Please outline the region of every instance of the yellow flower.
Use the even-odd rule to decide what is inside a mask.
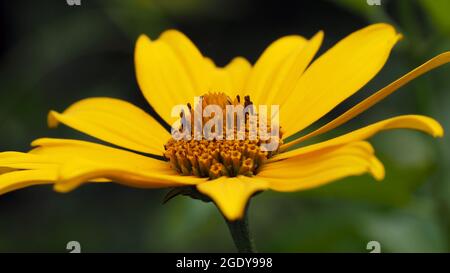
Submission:
[[[430,60],[364,100],[337,118],[316,130],[290,142],[282,143],[276,152],[262,152],[259,141],[196,141],[177,143],[166,129],[147,113],[127,102],[117,99],[100,97],[81,100],[61,113],[51,111],[48,116],[49,127],[55,127],[61,123],[118,147],[77,140],[41,138],[32,143],[33,149],[27,153],[15,152],[0,152],[0,194],[36,184],[53,184],[56,191],[67,192],[86,182],[116,182],[129,186],[145,188],[190,187],[212,199],[228,220],[236,220],[241,218],[249,198],[257,192],[268,190],[283,192],[297,191],[317,187],[344,177],[369,173],[378,181],[384,178],[384,167],[374,154],[374,149],[366,140],[380,131],[400,128],[415,129],[437,137],[443,137],[443,129],[437,121],[426,116],[408,115],[389,118],[329,140],[306,146],[296,145],[310,138],[327,132],[355,117],[413,79],[450,61],[450,53],[446,52]],[[309,126],[357,91],[373,78],[384,65],[393,47],[401,37],[389,24],[374,24],[351,34],[313,61],[323,39],[323,31],[308,39],[294,35],[280,38],[269,46],[253,66],[245,58],[237,57],[224,67],[218,67],[201,53],[187,37],[175,30],[168,30],[153,42],[144,34],[136,41],[135,64],[137,80],[144,96],[164,121],[171,125],[176,119],[170,113],[174,105],[191,103],[194,97],[203,95],[207,103],[231,104],[280,105],[280,125],[285,139]]]

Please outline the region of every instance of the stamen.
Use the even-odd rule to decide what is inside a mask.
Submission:
[[[233,177],[239,175],[251,176],[256,174],[265,161],[278,152],[276,151],[267,152],[260,149],[260,145],[267,142],[258,138],[249,140],[249,123],[248,114],[245,117],[245,139],[241,140],[226,140],[225,135],[223,140],[207,140],[205,139],[197,140],[192,137],[191,140],[177,140],[171,139],[164,145],[165,151],[164,156],[169,161],[171,168],[183,175],[191,175],[213,179],[223,176]],[[253,104],[249,96],[244,96],[244,101],[242,102],[239,94],[232,100],[223,93],[209,93],[202,96],[203,107],[212,104],[217,105],[224,110],[224,120],[226,105],[241,105],[245,107]],[[189,102],[187,106],[191,113],[191,118],[194,115],[193,108]],[[233,133],[236,139],[238,134],[236,128]],[[270,132],[270,123],[268,123],[266,132]],[[203,124],[208,121],[208,118],[203,117]],[[224,121],[223,133],[226,132],[226,125]],[[281,132],[278,140],[281,144]],[[186,116],[182,112],[181,117]],[[252,114],[254,109],[250,109]]]

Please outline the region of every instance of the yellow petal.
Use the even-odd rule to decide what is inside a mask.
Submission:
[[[379,132],[382,131],[394,129],[412,129],[424,132],[434,137],[442,137],[444,133],[442,126],[435,120],[429,117],[418,115],[403,115],[381,121],[359,129],[335,138],[315,144],[296,149],[286,152],[281,153],[273,157],[268,161],[276,161],[281,159],[299,155],[309,152],[321,149],[326,147],[330,147],[367,139]]]
[[[210,73],[210,81],[208,85],[208,91],[211,92],[222,92],[232,97],[232,95],[235,91],[232,75],[227,71],[223,68],[214,68]]]
[[[95,161],[110,166],[123,166],[131,170],[138,169],[153,171],[163,173],[173,173],[166,161],[159,160],[131,152],[85,141],[66,139],[40,138],[32,142],[32,144],[35,148],[28,153],[31,155],[38,155],[53,162],[60,164],[76,159],[83,159]]]
[[[369,173],[376,179],[381,181],[384,177],[384,168],[382,164],[373,154],[373,149],[368,142],[355,142],[346,145],[336,146],[331,148],[327,147],[299,156],[294,156],[287,159],[275,162],[269,163],[263,166],[257,177],[268,182],[269,188],[273,190],[285,192],[304,190],[320,186],[348,176],[360,175],[365,173]]]
[[[299,47],[295,50],[286,58],[282,61],[273,78],[269,82],[264,101],[267,104],[278,104],[282,108],[290,106],[284,104],[293,104],[298,105],[303,102],[295,100],[299,97],[293,92],[298,80],[300,79],[306,68],[308,66],[318,50],[323,40],[324,33],[320,31],[309,40],[301,47]],[[290,122],[290,117],[281,115],[281,125]]]
[[[227,94],[232,98],[239,94],[243,95],[244,87],[248,78],[249,74],[251,71],[252,67],[248,60],[242,57],[236,57],[228,64],[223,68],[230,76],[231,81],[233,86],[231,91]]]
[[[57,162],[63,162],[72,158],[79,158],[90,159],[110,164],[119,165],[129,164],[139,168],[161,170],[167,169],[167,162],[159,160],[124,150],[118,149],[95,143],[85,141],[68,139],[41,138],[32,142],[32,146],[36,147],[28,153],[32,155],[40,155]]]
[[[38,154],[15,152],[2,152],[0,155],[0,182],[0,195],[11,191],[34,185],[56,183],[59,178],[59,170],[66,160],[54,156],[50,156],[42,154]],[[109,180],[102,178],[90,180],[89,182],[110,182]]]
[[[222,92],[229,96],[232,100],[236,95],[245,95],[245,92],[243,92],[244,86],[247,80],[249,74],[251,70],[251,65],[245,58],[241,57],[236,57],[228,64],[224,67],[217,67],[213,61],[208,58],[203,59],[207,64],[209,77],[206,90],[209,92]]]
[[[389,55],[392,48],[400,37],[392,26],[385,24],[375,24],[355,32],[345,38],[339,42],[315,61],[311,65],[302,76],[297,83],[293,94],[295,94],[297,102],[301,102],[301,104],[293,103],[280,109],[280,115],[287,117],[291,117],[291,121],[287,124],[283,124],[286,137],[290,136],[314,122],[327,113],[344,100],[356,92],[375,76],[384,65]]]
[[[297,144],[310,138],[327,132],[343,124],[371,107],[392,93],[412,80],[424,74],[433,69],[443,65],[450,61],[450,52],[445,52],[431,59],[425,63],[411,71],[367,98],[350,109],[343,114],[318,129],[312,132],[286,144],[286,148]]]
[[[204,61],[206,68],[208,72],[218,67],[216,65],[215,63],[212,59],[208,57],[204,57],[203,61]]]
[[[231,221],[239,219],[243,217],[248,200],[255,192],[262,191],[267,189],[267,183],[254,177],[238,176],[240,177],[226,178],[224,177],[202,183],[197,185],[197,189],[202,193],[210,197],[226,218]]]
[[[135,187],[151,188],[160,187],[167,187],[198,184],[206,179],[187,176],[181,176],[174,171],[166,161],[162,161],[123,150],[113,148],[98,144],[83,141],[63,139],[38,139],[31,144],[38,147],[29,152],[33,155],[38,155],[47,157],[59,163],[58,168],[58,181],[55,186],[55,190],[65,192],[73,189],[85,182],[88,182],[94,179],[104,178],[119,183]]]
[[[171,29],[166,31],[162,33],[158,40],[166,42],[172,49],[184,67],[186,72],[189,76],[193,84],[195,90],[202,91],[206,91],[207,84],[207,80],[208,75],[205,73],[207,68],[204,63],[204,58],[199,50],[189,38],[182,33],[176,30]]]
[[[159,187],[183,185],[183,182],[175,183],[170,179],[174,173],[165,162],[143,156],[129,152],[97,144],[82,141],[58,139],[42,139],[34,141],[33,145],[42,145],[28,153],[12,152],[0,152],[0,168],[5,171],[0,174],[2,181],[10,181],[3,183],[3,193],[24,187],[39,184],[55,183],[55,188],[60,191],[67,191],[74,188],[84,182],[109,182],[108,176],[115,179],[120,183],[138,187]],[[74,174],[71,176],[67,174],[67,170],[74,169],[79,173],[86,171],[86,163],[90,160],[94,162],[87,166],[98,174],[84,176],[85,180],[81,181],[79,176],[76,184],[66,178],[75,179]],[[160,175],[158,180],[145,175],[150,172]],[[54,174],[54,178],[49,180],[47,176]],[[119,175],[113,174],[119,171],[123,171]],[[43,174],[42,179],[39,179],[39,174]],[[144,178],[138,174],[144,173]],[[190,178],[185,178],[189,184]],[[125,179],[123,173],[127,173]]]
[[[140,188],[161,188],[194,185],[205,182],[206,178],[200,178],[192,176],[182,176],[171,170],[154,170],[137,168],[131,164],[124,164],[121,166],[110,164],[104,162],[100,163],[96,161],[76,158],[74,158],[62,165],[59,171],[59,179],[53,188],[57,191],[62,192],[68,192],[87,182],[101,178],[105,178],[114,182],[128,186]]]
[[[137,40],[135,52],[135,65],[137,81],[143,94],[149,103],[164,120],[170,125],[179,117],[172,117],[171,114],[172,107],[179,104],[185,104],[193,101],[194,96],[204,93],[204,90],[197,89],[195,84],[186,68],[186,63],[181,61],[179,57],[174,52],[172,48],[166,42],[159,40],[152,42],[146,35],[141,35]],[[206,61],[201,62],[206,66]]]
[[[0,155],[0,167],[8,168],[13,169],[55,169],[58,163],[58,161],[45,156],[36,155],[27,153],[15,152],[2,152]]]
[[[170,135],[156,120],[139,108],[127,102],[121,100],[110,98],[88,98],[73,104],[61,114],[54,111],[49,112],[48,123],[50,127],[55,127],[60,122],[66,125],[102,140],[122,147],[141,152],[161,155],[164,150],[163,146],[170,137]]]
[[[14,171],[0,174],[0,195],[4,194],[8,192],[31,186],[36,185],[49,184],[54,183],[57,177],[57,173],[55,169],[46,169],[42,170],[28,170]]]
[[[306,43],[306,39],[300,36],[294,35],[290,35],[278,39],[268,46],[266,50],[262,54],[254,66],[253,70],[251,72],[247,83],[245,87],[244,93],[248,94],[252,97],[252,101],[256,104],[270,104],[265,101],[267,94],[266,85],[270,85],[273,77],[277,74],[279,68],[283,62],[287,58],[294,52],[303,47]]]

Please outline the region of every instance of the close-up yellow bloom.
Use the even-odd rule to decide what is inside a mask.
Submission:
[[[450,61],[450,52],[442,53],[404,75],[324,125],[298,137],[299,133],[317,121],[372,80],[383,67],[393,48],[402,36],[389,24],[379,23],[364,28],[350,34],[316,58],[325,34],[321,30],[310,39],[295,35],[282,37],[270,44],[253,65],[243,57],[237,57],[224,67],[219,67],[207,57],[180,31],[166,30],[155,41],[143,34],[137,39],[134,56],[136,78],[143,95],[165,124],[161,123],[141,109],[123,100],[104,97],[87,98],[75,103],[62,112],[52,111],[48,114],[48,125],[53,128],[63,124],[100,140],[103,144],[71,139],[40,138],[32,142],[32,150],[25,152],[8,151],[0,153],[0,194],[35,185],[52,184],[57,192],[68,192],[87,182],[102,183],[114,182],[137,188],[175,188],[172,195],[183,194],[213,201],[227,220],[231,222],[243,219],[248,201],[254,194],[264,191],[290,192],[314,188],[350,176],[369,174],[376,180],[382,180],[385,176],[384,166],[376,156],[374,149],[367,139],[382,131],[394,129],[411,129],[420,131],[435,137],[442,137],[445,133],[439,122],[430,117],[411,114],[392,117],[383,117],[377,122],[328,140],[305,145],[305,141],[330,131],[354,118],[415,78]],[[179,118],[171,112],[175,105],[187,105],[190,110],[195,96],[204,98],[204,106],[215,104],[225,109],[226,105],[279,105],[279,147],[274,151],[266,152],[260,147],[262,140],[250,140],[174,140],[167,128]]]

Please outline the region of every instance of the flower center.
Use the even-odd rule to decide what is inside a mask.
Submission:
[[[276,149],[270,150],[264,149],[262,145],[274,139],[281,145],[281,134],[278,127],[277,135],[269,140],[258,135],[256,136],[250,133],[251,128],[257,128],[259,132],[261,122],[255,122],[254,125],[250,125],[251,119],[248,112],[254,113],[254,116],[258,117],[253,108],[253,104],[249,96],[245,96],[243,102],[238,94],[232,101],[227,95],[220,93],[207,93],[201,97],[202,108],[212,104],[218,106],[225,111],[222,118],[230,117],[230,113],[226,112],[228,106],[240,106],[245,107],[249,111],[240,116],[242,120],[243,126],[240,133],[238,128],[232,128],[233,139],[230,140],[226,122],[217,124],[222,124],[222,139],[207,139],[203,136],[198,137],[198,134],[194,139],[195,129],[190,134],[189,140],[185,138],[177,140],[172,137],[164,146],[165,149],[164,156],[169,162],[172,168],[182,175],[194,175],[200,177],[208,177],[213,179],[223,176],[227,176],[231,177],[239,175],[251,176],[257,173],[258,169],[263,165],[266,160],[278,152],[278,144]],[[180,114],[181,119],[193,120],[195,109],[194,110],[188,102],[187,106],[190,111],[190,115]],[[210,117],[201,117],[202,121],[200,126],[202,130],[207,122],[216,117],[214,115]],[[239,116],[238,113],[232,112],[231,117],[235,122]],[[265,132],[271,132],[270,121],[266,125]],[[219,132],[218,128],[212,128],[211,131],[215,132]],[[183,128],[182,124],[179,128]]]

